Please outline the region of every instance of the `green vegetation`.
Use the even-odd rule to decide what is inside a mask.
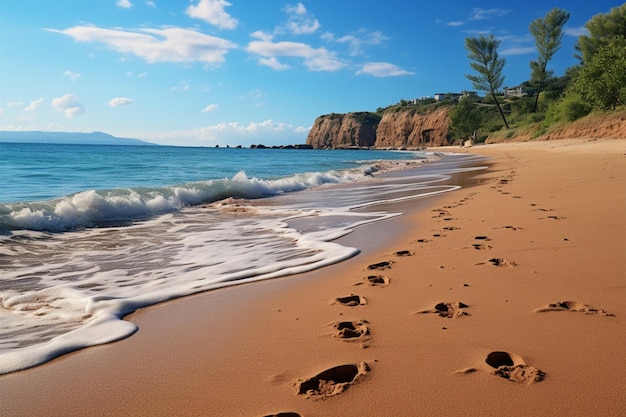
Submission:
[[[502,71],[506,62],[504,58],[499,58],[497,50],[501,42],[492,35],[486,37],[482,34],[477,38],[465,38],[465,46],[469,53],[467,57],[471,60],[470,65],[477,73],[477,75],[466,75],[476,89],[488,92],[495,103],[507,129],[509,128],[509,124],[497,98],[496,93],[502,86],[504,79],[502,75]]]
[[[488,92],[487,97],[474,101],[474,110],[461,101],[451,110],[451,131],[457,138],[464,138],[469,134],[464,125],[468,119],[474,119],[476,110],[480,116],[480,128],[478,132],[478,142],[488,137],[504,139],[520,134],[536,137],[546,132],[551,126],[576,120],[594,111],[600,112],[613,111],[626,104],[626,4],[611,9],[608,13],[595,15],[584,25],[590,34],[580,36],[576,48],[581,64],[566,70],[564,75],[556,78],[548,68],[548,63],[560,48],[563,26],[569,18],[569,12],[554,8],[544,17],[531,22],[529,29],[536,42],[538,57],[530,62],[531,74],[530,79],[519,86],[532,93],[518,97],[510,97],[498,92],[504,60],[497,61],[497,48],[500,43],[491,37],[466,38],[466,47],[469,51],[470,65],[479,75],[467,76],[474,84],[475,88]]]
[[[563,27],[570,17],[570,13],[564,10],[554,8],[543,18],[539,18],[530,23],[529,29],[535,40],[539,59],[530,61],[531,73],[531,83],[535,85],[535,100],[533,108],[533,112],[537,112],[539,96],[542,89],[547,79],[552,75],[552,71],[547,71],[547,65],[554,55],[560,48],[563,35]]]
[[[530,61],[530,78],[517,86],[522,94],[508,95],[501,91],[504,80],[503,71],[506,61],[498,56],[499,41],[492,35],[464,39],[471,66],[476,74],[466,75],[476,89],[487,92],[486,97],[464,97],[458,101],[449,97],[438,101],[432,98],[425,98],[414,100],[401,100],[396,104],[369,112],[352,113],[359,121],[377,124],[386,112],[409,112],[413,114],[426,114],[442,107],[450,107],[451,134],[450,141],[465,139],[472,135],[477,142],[484,142],[487,138],[504,140],[515,136],[538,137],[556,125],[571,122],[594,112],[615,111],[626,104],[626,3],[603,14],[594,15],[585,25],[589,35],[580,36],[574,52],[582,63],[566,70],[562,76],[555,76],[548,68],[550,61],[560,49],[564,26],[570,17],[569,12],[556,8],[549,11],[545,17],[530,22],[529,30],[535,40],[537,51],[537,58]],[[331,118],[344,116],[331,113]]]

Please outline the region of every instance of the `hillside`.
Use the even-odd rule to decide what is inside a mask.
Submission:
[[[147,146],[155,146],[157,145],[142,140],[126,138],[120,138],[101,132],[84,133],[76,132],[55,132],[33,131],[0,131],[0,142],[33,143],[62,144],[80,144],[103,145],[124,145]]]
[[[376,117],[377,113],[370,113],[371,117],[365,117],[363,113],[358,113],[359,117],[355,117],[356,113],[323,115],[317,118],[307,138],[307,144],[315,148],[338,149],[350,147],[363,147],[407,149],[451,145],[459,142],[453,137],[450,127],[450,113],[453,105],[434,107],[420,112],[414,108],[396,109],[384,111],[381,117]],[[537,133],[541,131],[541,123],[533,123],[510,129],[500,129],[493,132],[485,132],[480,139],[486,143],[538,140],[549,140],[569,138],[592,138],[596,139],[613,138],[626,138],[626,108],[615,112],[605,113],[593,113],[572,122],[563,122],[553,125],[542,134]]]

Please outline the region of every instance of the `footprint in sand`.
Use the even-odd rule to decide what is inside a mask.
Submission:
[[[419,314],[436,314],[441,317],[448,318],[459,318],[465,315],[470,315],[463,309],[469,307],[469,306],[461,302],[445,303],[447,302],[440,302],[434,306],[434,308],[422,310],[417,312]]]
[[[484,362],[486,366],[481,365],[477,368],[472,367],[456,372],[463,374],[469,374],[483,369],[494,375],[513,382],[531,384],[545,380],[545,372],[537,368],[527,365],[523,359],[518,355],[502,351],[495,351],[488,354]]]
[[[296,383],[297,395],[303,395],[307,398],[316,399],[320,399],[330,397],[342,393],[371,370],[366,362],[358,364],[350,364],[337,366],[326,370],[309,379]]]
[[[263,417],[301,417],[301,415],[297,413],[293,412],[281,412],[279,413],[266,415],[266,416]]]
[[[476,250],[480,250],[491,249],[492,247],[488,245],[480,244],[472,244],[472,247]]]
[[[335,301],[345,306],[355,307],[356,306],[363,305],[367,304],[365,298],[358,295],[356,295],[352,294],[352,295],[342,297],[338,297]]]
[[[363,341],[369,338],[370,334],[370,331],[367,325],[369,323],[365,320],[360,320],[358,321],[344,321],[336,323],[333,326],[336,331],[335,336],[340,339],[344,341]]]
[[[551,303],[544,307],[536,309],[535,312],[567,311],[576,312],[581,312],[585,314],[592,315],[609,316],[613,317],[615,315],[602,309],[598,309],[586,304],[580,302],[574,301],[560,301],[555,303]]]
[[[394,253],[395,256],[402,257],[413,256],[414,254],[414,253],[408,250],[402,250]]]
[[[389,261],[383,261],[377,263],[371,264],[366,268],[369,270],[381,270],[390,269],[393,262]]]
[[[488,260],[489,261],[479,263],[476,265],[483,265],[489,263],[495,266],[500,267],[514,267],[518,265],[514,262],[506,259],[500,258],[492,258]]]
[[[371,286],[384,286],[388,285],[390,281],[388,277],[380,275],[369,275],[362,280],[365,282],[359,282],[354,285],[361,285],[364,283],[366,283]]]

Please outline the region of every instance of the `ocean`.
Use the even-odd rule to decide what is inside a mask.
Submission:
[[[0,375],[39,365],[68,352],[130,336],[138,329],[135,324],[121,319],[136,309],[183,296],[236,284],[288,276],[340,262],[358,254],[360,248],[342,246],[336,240],[363,225],[403,214],[376,209],[384,203],[424,198],[453,190],[461,186],[450,182],[455,173],[478,169],[473,156],[410,151],[208,148],[0,143]]]

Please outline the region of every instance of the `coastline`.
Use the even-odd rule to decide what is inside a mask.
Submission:
[[[489,169],[476,173],[476,185],[429,199],[400,217],[354,231],[347,239],[376,241],[378,227],[394,228],[394,241],[336,265],[297,276],[242,285],[188,297],[138,311],[127,318],[140,326],[137,334],[128,339],[79,351],[32,369],[0,377],[1,415],[174,415],[261,416],[294,411],[302,416],[349,415],[502,415],[520,416],[565,413],[569,415],[621,415],[626,407],[623,401],[626,347],[623,343],[626,289],[624,282],[626,237],[625,159],[626,140],[571,140],[479,146],[472,148],[435,148],[439,151],[465,152],[489,156]],[[336,366],[366,362],[369,370],[343,393],[318,400],[297,394],[297,382]],[[517,383],[495,376],[484,360],[491,352],[507,352],[523,370],[546,373],[535,383]],[[339,340],[332,325],[341,321],[363,322],[371,332],[361,340]],[[458,318],[450,319],[421,313],[445,302],[466,304]],[[338,304],[336,298],[352,294],[363,296],[366,304],[351,307]],[[385,286],[370,286],[363,278],[378,274],[390,280]],[[368,265],[391,260],[390,269],[368,271]],[[578,312],[574,310],[585,305],[597,311]],[[398,256],[405,250],[413,256]]]

